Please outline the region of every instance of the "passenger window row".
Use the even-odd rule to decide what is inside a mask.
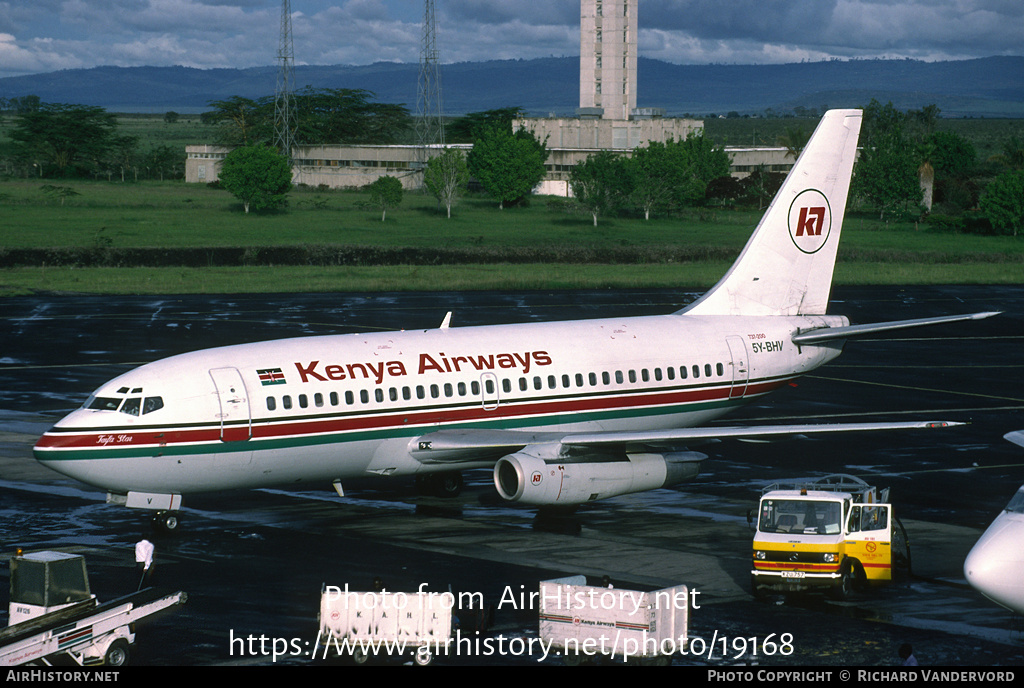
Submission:
[[[519,391],[564,389],[618,385],[627,383],[669,381],[708,378],[719,378],[725,375],[725,365],[720,363],[698,365],[621,371],[584,373],[525,377],[518,378]],[[326,396],[318,391],[311,395],[299,394],[294,400],[291,395],[280,396],[280,406],[283,410],[315,408],[322,408],[328,405],[334,407],[342,405],[371,404],[371,394],[375,403],[384,403],[386,398],[389,402],[462,397],[479,397],[481,393],[481,380],[468,382],[382,388],[365,389],[357,391],[331,392]],[[487,395],[495,395],[497,378],[483,377],[483,389]],[[501,381],[502,392],[507,394],[513,392],[513,380],[504,377]],[[267,411],[278,410],[278,397],[268,396],[266,400]]]

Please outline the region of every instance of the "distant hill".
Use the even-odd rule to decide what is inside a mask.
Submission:
[[[638,106],[664,108],[669,115],[726,113],[761,114],[767,109],[786,113],[794,108],[853,107],[865,105],[873,98],[905,110],[935,103],[946,117],[1024,117],[1024,57],[994,57],[963,61],[927,62],[912,60],[831,61],[777,65],[677,65],[641,58],[638,67]],[[44,101],[102,106],[114,112],[201,112],[210,101],[236,96],[255,98],[274,94],[277,68],[199,70],[185,67],[98,67],[0,79],[0,99],[36,94]],[[440,68],[445,113],[454,115],[508,106],[521,106],[534,115],[571,115],[578,104],[578,57],[448,64]],[[378,63],[366,66],[297,66],[296,84],[327,88],[363,88],[375,93],[379,101],[405,104],[415,109],[418,64]]]

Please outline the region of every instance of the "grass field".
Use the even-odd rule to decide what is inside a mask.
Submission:
[[[0,242],[4,249],[36,247],[221,247],[226,246],[337,245],[415,247],[487,247],[513,254],[518,249],[540,246],[563,249],[570,262],[553,264],[331,267],[295,266],[216,268],[7,268],[0,272],[0,294],[17,294],[37,290],[113,293],[190,293],[401,290],[406,289],[543,289],[664,286],[707,287],[728,269],[729,259],[679,263],[656,257],[641,265],[578,264],[572,261],[573,251],[583,248],[643,247],[653,257],[703,247],[716,256],[738,254],[762,214],[753,210],[704,210],[666,219],[612,218],[593,228],[589,216],[567,213],[558,200],[537,196],[528,207],[499,210],[490,198],[474,196],[462,200],[448,220],[430,197],[409,192],[383,223],[362,192],[300,190],[292,193],[288,210],[262,215],[245,215],[233,197],[221,190],[178,182],[113,183],[101,182],[63,182],[77,193],[63,202],[44,193],[38,180],[9,180],[0,184],[0,205],[4,218]],[[1024,275],[1024,237],[966,235],[911,224],[882,224],[869,214],[848,214],[835,281],[848,284],[977,283],[1018,283]]]

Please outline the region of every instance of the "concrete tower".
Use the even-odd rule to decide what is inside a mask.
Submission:
[[[638,6],[640,0],[581,0],[580,97],[580,115],[600,115],[603,119],[628,120],[636,105]]]

